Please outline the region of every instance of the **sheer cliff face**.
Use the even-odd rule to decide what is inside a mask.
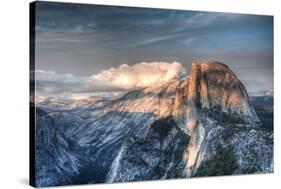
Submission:
[[[184,80],[174,79],[161,86],[153,86],[129,92],[120,98],[101,103],[93,103],[82,107],[56,113],[48,113],[49,119],[40,119],[40,125],[44,125],[43,120],[51,128],[56,127],[52,131],[51,136],[63,136],[62,144],[51,142],[48,148],[48,153],[56,152],[52,157],[58,158],[59,153],[68,152],[68,156],[76,154],[74,163],[68,158],[61,156],[65,161],[58,161],[50,171],[41,170],[40,174],[44,175],[38,185],[42,186],[58,182],[53,175],[59,175],[64,164],[59,162],[71,162],[71,166],[76,166],[75,173],[64,174],[63,181],[72,184],[107,182],[118,182],[192,177],[201,176],[222,175],[267,172],[273,172],[272,158],[273,148],[273,136],[271,132],[260,129],[259,120],[249,102],[246,89],[232,71],[224,64],[217,62],[205,62],[203,63],[193,63],[190,75]],[[38,140],[50,141],[47,134],[38,136]],[[68,145],[62,145],[67,143],[77,145],[77,149],[69,149]],[[48,156],[40,156],[43,161],[52,161]],[[58,173],[53,174],[57,168]],[[44,108],[49,105],[44,104]],[[65,167],[63,171],[68,171]]]
[[[186,171],[187,169],[187,174],[191,174],[191,170],[193,170],[199,162],[198,158],[200,150],[208,132],[206,129],[209,119],[206,111],[213,112],[220,111],[231,117],[236,116],[235,117],[240,119],[246,125],[251,126],[255,126],[260,123],[255,112],[249,103],[248,95],[244,86],[230,69],[224,64],[217,62],[206,62],[204,63],[193,63],[191,73],[187,84],[184,89],[179,89],[178,94],[175,99],[175,106],[177,106],[185,104],[185,107],[180,107],[174,108],[175,110],[182,109],[180,115],[184,117],[185,121],[180,123],[181,127],[187,129],[187,131],[191,137],[189,144],[186,151],[185,158],[187,162]]]
[[[174,109],[176,113],[175,117],[177,117],[177,111],[186,111],[181,113],[181,117],[186,114],[188,121],[186,126],[189,132],[191,132],[197,121],[199,117],[201,109],[207,108],[205,109],[221,108],[221,110],[227,113],[236,113],[243,117],[244,121],[252,125],[258,124],[259,122],[255,112],[249,103],[247,92],[244,86],[230,69],[225,65],[221,63],[217,62],[208,62],[204,63],[193,63],[191,72],[190,76],[187,80],[186,86],[177,90],[177,94],[175,100],[175,107]],[[180,107],[184,105],[186,107]]]
[[[237,112],[236,113],[245,115],[246,120],[251,124],[259,122],[255,113],[249,103],[248,95],[246,90],[244,86],[231,70],[225,65],[217,62],[206,62],[208,63],[197,64],[193,65],[199,67],[200,73],[200,78],[197,78],[200,80],[200,84],[197,88],[199,87],[200,95],[200,102],[202,108],[206,107],[207,108],[219,106],[222,107],[222,110],[231,113]]]

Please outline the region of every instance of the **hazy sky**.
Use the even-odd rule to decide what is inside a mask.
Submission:
[[[51,80],[46,79],[49,83],[61,81],[66,82],[63,78],[72,78],[71,82],[79,82],[85,78],[100,79],[105,75],[109,78],[108,69],[115,68],[114,72],[135,69],[130,66],[141,63],[144,67],[143,72],[152,69],[142,62],[160,62],[164,65],[174,62],[173,69],[177,74],[185,72],[177,70],[179,68],[176,62],[180,63],[186,71],[185,73],[189,73],[192,61],[216,60],[227,64],[238,76],[250,92],[270,89],[273,85],[273,17],[269,16],[249,15],[222,13],[172,10],[136,8],[105,6],[42,2],[37,2],[36,15],[36,68],[39,73],[44,73],[48,77],[59,78]],[[153,68],[163,70],[163,66],[152,66]],[[119,69],[120,64],[128,65],[128,69],[124,67]]]

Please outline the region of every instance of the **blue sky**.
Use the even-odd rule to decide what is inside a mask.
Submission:
[[[118,66],[122,64],[133,65],[143,62],[180,62],[188,74],[193,61],[217,60],[226,64],[237,74],[250,92],[269,89],[273,87],[273,17],[268,16],[207,12],[152,9],[122,7],[42,2],[37,2],[36,15],[36,69],[54,72],[58,74],[71,74],[78,77],[87,77]]]

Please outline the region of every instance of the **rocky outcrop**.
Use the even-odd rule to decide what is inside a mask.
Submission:
[[[221,63],[212,61],[212,62],[197,63],[193,63],[192,66],[191,73],[184,88],[180,88],[176,91],[177,93],[175,101],[175,106],[174,110],[179,112],[179,109],[183,109],[184,113],[180,113],[182,117],[186,114],[188,120],[186,125],[188,132],[192,132],[196,123],[199,118],[200,111],[204,108],[208,109],[219,108],[224,112],[232,114],[234,113],[240,116],[245,122],[245,123],[253,126],[259,124],[259,120],[255,112],[249,103],[249,99],[246,90],[244,86],[236,76],[227,66]],[[184,105],[186,107],[179,107]]]
[[[187,104],[184,110],[186,116],[184,124],[185,124],[187,131],[191,137],[185,156],[187,163],[185,171],[187,176],[191,176],[203,159],[198,156],[203,152],[201,148],[206,142],[209,133],[214,131],[211,129],[207,129],[211,121],[208,116],[209,112],[216,113],[221,116],[212,120],[215,121],[219,120],[223,117],[228,117],[225,119],[232,119],[231,124],[235,124],[235,121],[239,120],[243,124],[246,126],[256,126],[259,124],[259,120],[255,112],[249,102],[247,92],[244,86],[230,69],[224,64],[217,62],[207,62],[203,63],[193,63],[190,76],[188,80],[188,84],[186,87],[187,95],[182,97],[186,98]]]

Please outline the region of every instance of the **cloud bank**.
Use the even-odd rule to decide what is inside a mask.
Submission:
[[[35,72],[36,80],[39,81],[54,82],[69,83],[80,82],[84,80],[85,79],[81,77],[77,77],[71,74],[59,74],[53,71],[37,70]]]
[[[35,71],[36,85],[36,90],[37,94],[46,96],[51,94],[74,93],[104,92],[107,91],[124,91],[151,86],[152,85],[160,85],[167,82],[172,79],[179,78],[185,74],[185,70],[180,63],[176,62],[142,62],[131,66],[126,64],[119,65],[119,67],[107,69],[102,71],[97,74],[92,75],[88,77],[79,77],[69,74],[59,74],[55,72],[51,71],[37,70]]]
[[[94,82],[117,88],[129,90],[131,89],[147,87],[148,86],[158,84],[162,84],[174,78],[178,78],[184,74],[185,74],[185,71],[181,64],[177,62],[168,63],[166,62],[144,62],[130,66],[126,64],[123,64],[116,68],[111,68],[108,70],[101,71],[99,74],[94,75],[90,77],[90,82]]]

